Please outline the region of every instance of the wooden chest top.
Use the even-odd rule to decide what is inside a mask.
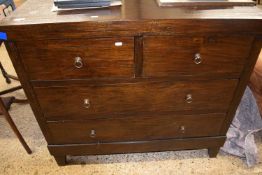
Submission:
[[[65,36],[76,37],[82,36],[87,32],[93,36],[101,36],[116,35],[123,34],[133,36],[134,34],[139,35],[146,33],[152,34],[153,33],[177,34],[181,33],[185,34],[213,32],[225,32],[262,33],[262,10],[256,7],[251,6],[243,7],[238,6],[230,8],[207,9],[187,8],[175,8],[169,7],[167,8],[159,7],[155,0],[123,0],[123,5],[121,6],[95,10],[68,11],[58,12],[52,12],[53,0],[28,0],[13,14],[2,21],[0,25],[1,31],[7,32],[10,40],[42,39],[53,38],[57,38]],[[225,24],[227,27],[223,27]]]

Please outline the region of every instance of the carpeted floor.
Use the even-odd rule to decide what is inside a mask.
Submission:
[[[2,117],[0,119],[0,174],[7,175],[32,174],[32,175],[53,174],[68,174],[103,175],[118,175],[130,174],[134,175],[139,174],[146,174],[155,175],[159,174],[163,175],[168,174],[183,174],[187,175],[192,174],[232,175],[262,175],[262,162],[253,168],[248,168],[242,159],[220,153],[217,158],[213,159],[208,158],[206,150],[168,152],[156,153],[133,154],[129,154],[102,156],[94,156],[69,158],[70,166],[62,167],[58,167],[54,159],[48,152],[45,141],[29,105],[14,105],[10,112],[22,134],[33,151],[33,155],[28,155],[20,144],[10,128]],[[13,67],[3,46],[0,49],[0,60],[10,73],[14,73]],[[11,86],[6,85],[4,80],[0,75],[0,90]],[[257,141],[262,161],[262,140],[258,137]],[[14,94],[20,97],[24,96],[23,92],[21,91]],[[16,82],[11,85],[14,86]]]

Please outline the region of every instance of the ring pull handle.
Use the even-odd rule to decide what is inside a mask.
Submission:
[[[202,60],[200,53],[196,53],[194,59],[195,64],[198,64],[196,65],[201,64]]]
[[[180,126],[180,132],[184,134],[186,129],[185,126]]]
[[[90,100],[88,99],[84,99],[84,108],[88,108],[86,109],[90,108],[91,104],[90,105]]]
[[[193,99],[192,94],[187,94],[185,99],[188,104],[192,103],[193,101]]]
[[[74,66],[79,69],[83,67],[83,65],[82,58],[80,57],[75,57]]]

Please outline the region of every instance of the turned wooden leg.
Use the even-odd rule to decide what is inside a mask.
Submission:
[[[54,156],[54,157],[56,161],[59,166],[63,166],[66,165],[66,155],[61,155],[63,156],[60,155],[58,156]]]
[[[10,78],[9,78],[7,73],[1,63],[0,61],[0,69],[4,78],[5,78],[6,82],[6,83],[10,84],[11,82]],[[0,47],[1,45],[1,40],[0,42]]]
[[[213,147],[215,148],[210,148],[208,149],[208,153],[210,158],[216,158],[218,153],[220,149],[220,147]]]
[[[27,152],[29,154],[33,153],[32,152],[28,145],[27,144],[19,131],[16,126],[10,115],[7,110],[4,102],[2,98],[0,96],[0,111],[4,116],[7,122],[8,122],[15,134],[18,138],[20,142]],[[13,99],[11,98],[10,98],[11,100]],[[8,101],[7,102],[8,104]]]

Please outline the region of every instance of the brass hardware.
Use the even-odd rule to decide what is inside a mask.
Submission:
[[[180,129],[181,132],[184,133],[185,133],[185,126],[181,126]]]
[[[97,137],[96,136],[96,131],[92,129],[90,133],[90,137],[93,138]]]
[[[75,59],[74,66],[79,69],[83,67],[83,63],[81,57],[75,57]]]
[[[90,104],[91,106],[90,101],[89,99],[84,99],[84,107],[88,109],[89,107],[90,109]]]
[[[185,99],[187,103],[192,103],[193,101],[193,99],[191,94],[187,94],[186,97],[186,99]]]
[[[196,53],[194,59],[195,64],[199,64],[203,61],[202,60],[200,53]]]

